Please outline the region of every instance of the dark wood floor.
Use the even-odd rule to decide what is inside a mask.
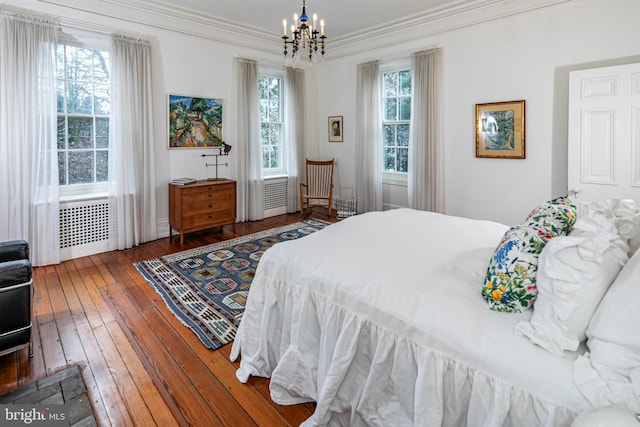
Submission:
[[[103,426],[167,426],[176,425],[209,426],[296,426],[312,414],[312,404],[288,406],[277,405],[270,400],[267,379],[253,378],[245,385],[234,377],[238,364],[229,362],[230,344],[216,351],[207,350],[195,335],[170,313],[162,300],[135,269],[133,262],[156,257],[299,221],[300,215],[290,214],[266,219],[262,221],[237,224],[235,233],[230,226],[186,236],[184,244],[180,246],[178,237],[160,239],[126,251],[115,251],[67,261],[57,265],[34,268],[34,300],[33,357],[29,358],[27,349],[0,358],[0,395],[73,365],[80,365],[99,424]],[[316,216],[326,220],[326,214]]]

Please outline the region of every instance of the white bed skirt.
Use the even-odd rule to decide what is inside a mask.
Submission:
[[[270,377],[271,396],[274,402],[286,405],[313,401],[317,403],[316,411],[302,426],[569,426],[580,410],[589,406],[571,384],[554,383],[571,377],[571,360],[556,362],[537,348],[532,352],[546,366],[528,368],[523,364],[523,382],[546,371],[550,381],[551,397],[538,395],[539,384],[515,386],[483,368],[486,361],[469,359],[459,352],[439,348],[439,339],[430,337],[412,325],[401,321],[378,321],[379,313],[373,317],[363,314],[373,312],[361,301],[355,300],[326,284],[326,278],[321,273],[325,267],[334,271],[335,265],[324,265],[301,276],[292,265],[300,261],[284,245],[276,251],[277,245],[263,256],[251,289],[245,313],[233,345],[231,357],[233,361],[243,354],[236,376],[245,383],[250,376]],[[323,251],[322,237],[307,241],[307,246],[298,244],[294,252],[304,258],[308,250]],[[504,369],[517,374],[517,365],[507,361]],[[488,245],[487,261],[491,254],[490,249],[500,238],[499,231],[497,240]],[[481,280],[473,297],[480,299]],[[519,347],[531,345],[514,337]],[[560,395],[571,394],[562,402],[553,394]],[[496,358],[508,358],[512,355],[496,353]],[[521,350],[515,348],[513,356],[519,357]],[[328,235],[335,245],[336,236]],[[490,312],[490,316],[504,314]],[[312,235],[299,240],[311,239]]]

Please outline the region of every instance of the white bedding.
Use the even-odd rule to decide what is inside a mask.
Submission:
[[[232,351],[232,359],[242,356],[237,376],[244,383],[250,375],[270,377],[271,398],[280,405],[317,401],[315,414],[302,425],[447,426],[536,426],[569,425],[576,414],[590,406],[572,381],[572,365],[579,352],[562,357],[555,356],[513,333],[515,324],[530,317],[530,313],[512,314],[490,311],[480,292],[490,257],[508,227],[500,224],[405,209],[357,215],[304,238],[275,245],[262,256],[249,295],[247,305]]]

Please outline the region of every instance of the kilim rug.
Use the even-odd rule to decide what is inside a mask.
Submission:
[[[269,248],[279,242],[296,239],[324,228],[331,223],[319,220],[308,220],[181,252],[133,264],[163,299],[168,307],[178,319],[195,333],[207,348],[215,349],[234,340],[244,310],[249,289],[262,254]]]

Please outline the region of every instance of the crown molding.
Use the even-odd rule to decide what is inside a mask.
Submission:
[[[128,22],[150,28],[154,28],[202,38],[236,46],[240,46],[259,50],[263,52],[281,53],[275,42],[272,49],[265,45],[265,33],[246,26],[241,23],[236,23],[208,14],[174,6],[161,1],[131,0],[127,1],[117,0],[105,0],[88,2],[84,0],[39,0],[39,2],[77,11],[93,16]],[[77,28],[105,32],[119,32],[123,30],[115,24],[98,23],[94,20],[63,17],[61,21],[62,25],[67,25]],[[280,35],[274,34],[274,40],[278,39]],[[267,38],[272,36],[267,34]]]
[[[461,3],[453,7],[445,7],[428,11],[384,24],[377,27],[349,34],[328,46],[329,59],[334,59],[371,50],[394,46],[450,31],[537,10],[576,0],[473,0]]]
[[[575,0],[460,0],[458,3],[428,10],[424,12],[386,23],[327,41],[327,61],[362,52],[392,46],[449,31],[539,9],[550,7]],[[176,6],[163,1],[137,0],[105,0],[88,2],[84,0],[40,0],[40,2],[72,9],[90,14],[124,21],[144,26],[203,38],[235,46],[240,46],[257,50],[263,55],[281,55],[280,34],[261,30],[256,30],[241,23],[232,22],[213,15]],[[109,32],[119,31],[112,26],[100,25],[79,19],[63,18],[61,23],[80,28]]]

